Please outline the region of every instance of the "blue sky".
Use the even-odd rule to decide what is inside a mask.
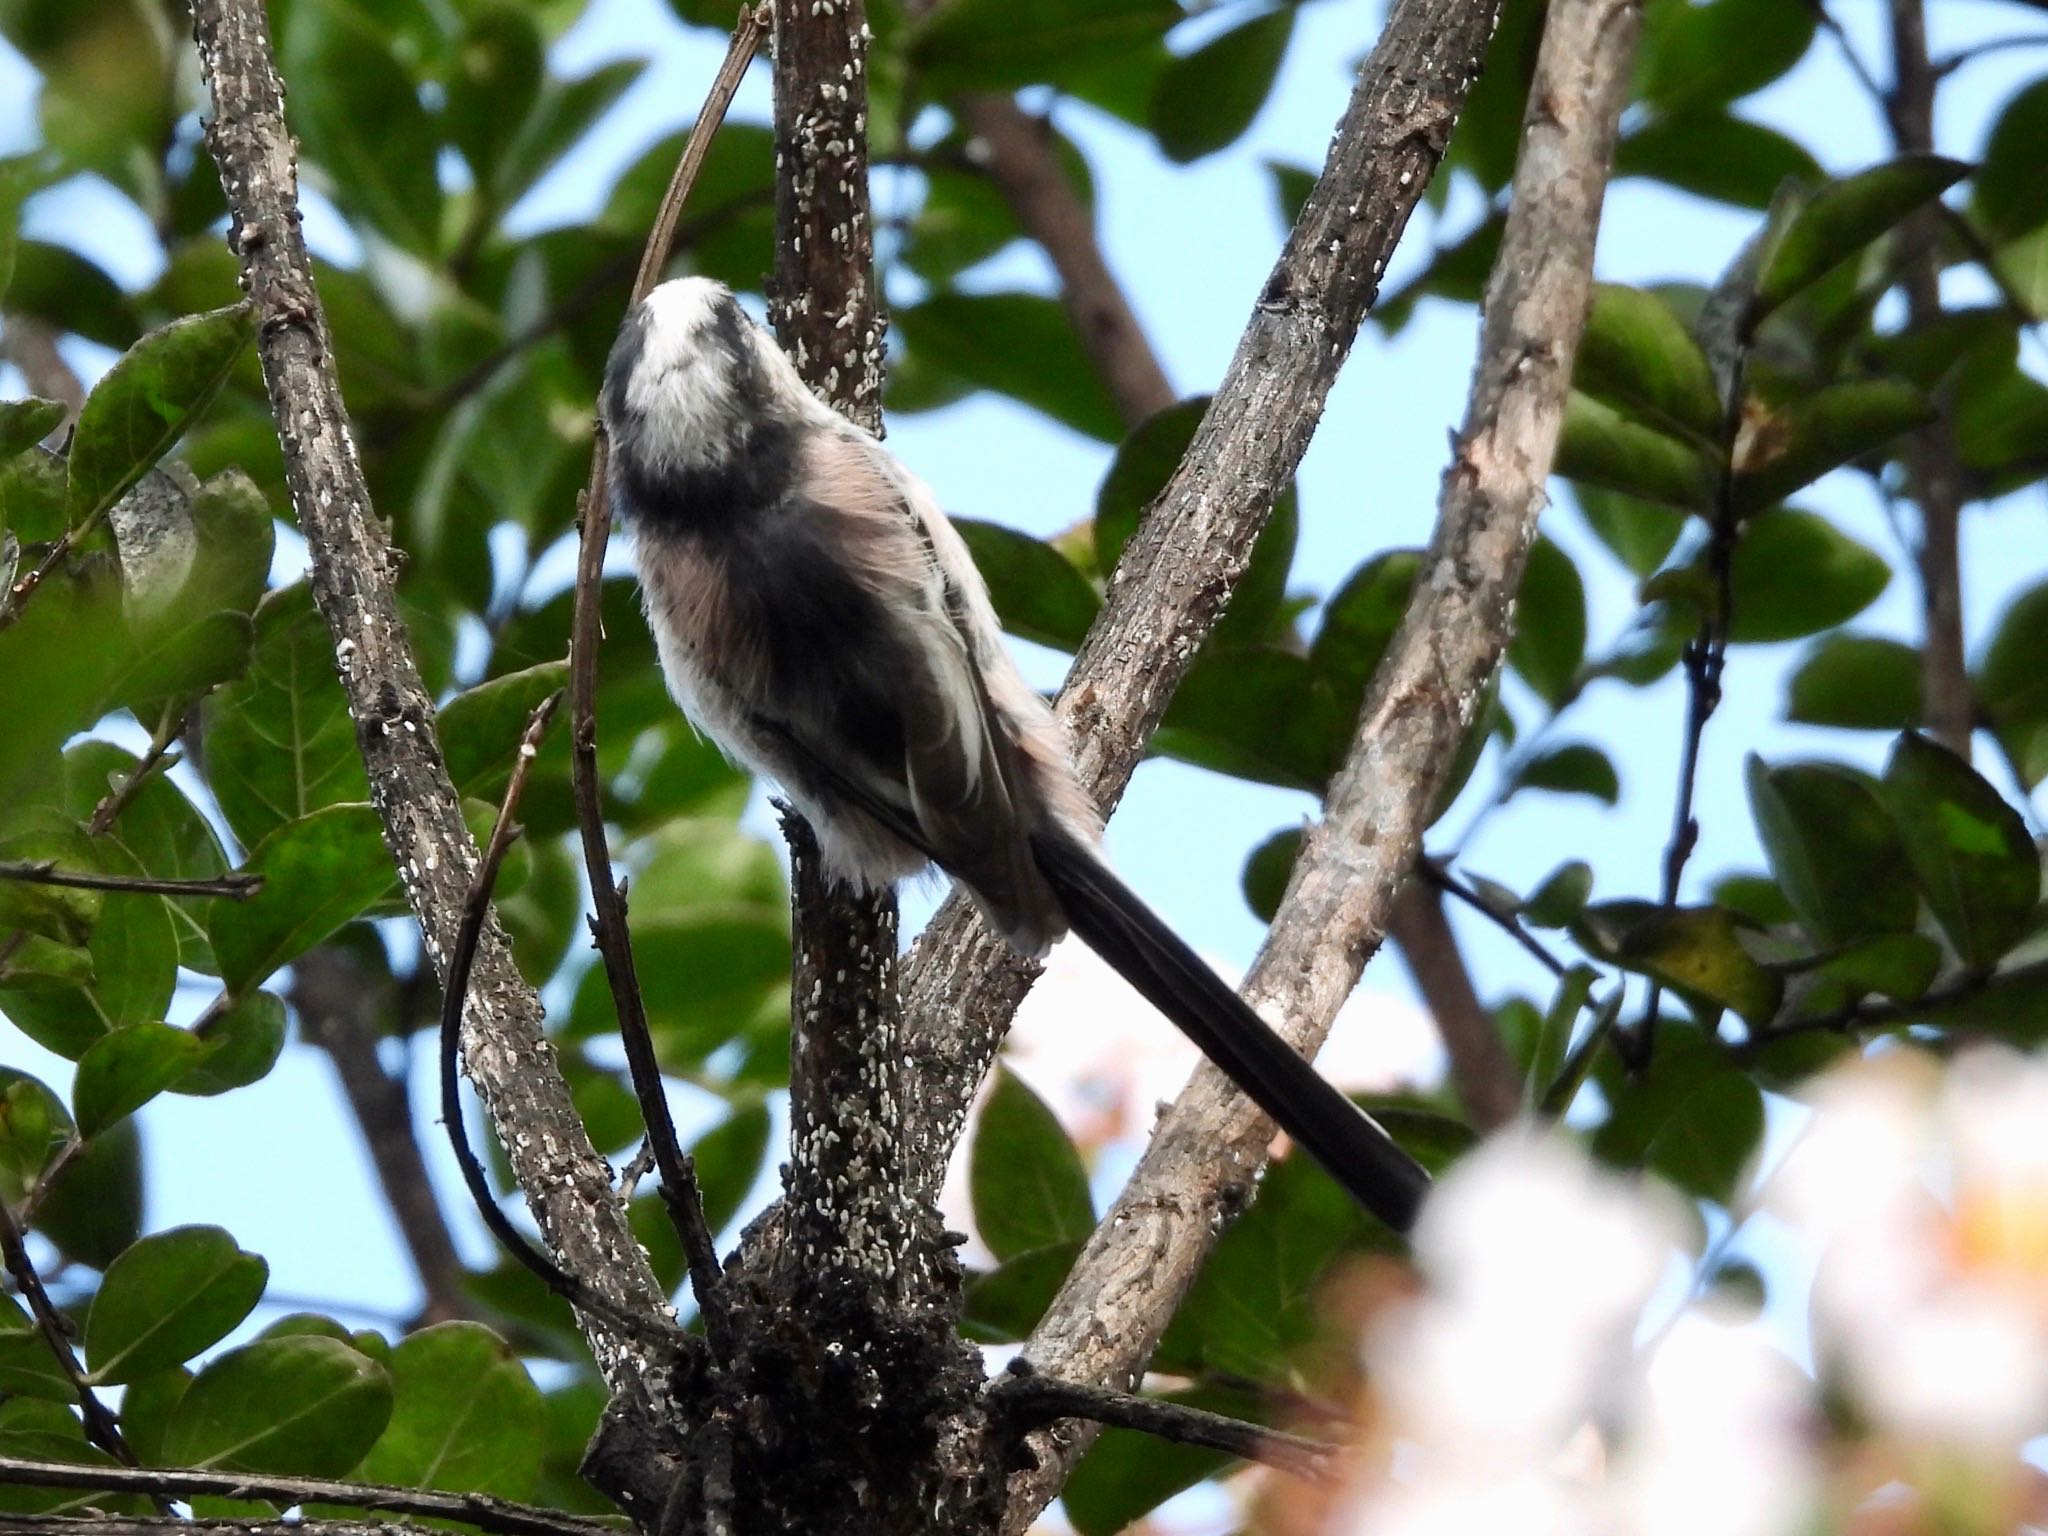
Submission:
[[[1318,163],[1381,12],[1359,0],[1305,4],[1280,83],[1245,141],[1188,169],[1168,166],[1141,133],[1087,109],[1063,103],[1056,115],[1094,165],[1105,249],[1182,393],[1213,389],[1282,238],[1263,162]],[[413,1302],[410,1267],[372,1202],[370,1169],[317,1055],[294,1048],[267,1083],[220,1105],[165,1099],[144,1113],[154,1157],[149,1223],[222,1220],[272,1261],[276,1289],[329,1307],[347,1298],[402,1314]],[[1473,357],[1472,311],[1428,303],[1390,340],[1369,325],[1338,384],[1300,477],[1303,518],[1295,585],[1321,595],[1377,550],[1425,542]],[[1608,745],[1622,770],[1624,797],[1614,810],[1572,797],[1526,795],[1487,822],[1466,850],[1470,867],[1524,889],[1565,858],[1586,858],[1607,896],[1653,891],[1669,824],[1684,699],[1674,679],[1648,691],[1596,684],[1559,735]],[[1237,892],[1244,854],[1271,832],[1313,813],[1310,798],[1156,761],[1142,767],[1109,836],[1126,876],[1204,950],[1242,967],[1262,933]],[[1048,535],[1089,512],[1109,451],[1019,407],[986,397],[890,423],[891,445],[957,512]],[[522,212],[533,228],[578,218],[600,204],[614,172],[690,116],[723,50],[722,37],[677,26],[660,0],[600,0],[557,48],[558,67],[574,74],[612,57],[648,57],[653,64],[586,153],[549,177]],[[1738,649],[1729,668],[1726,701],[1707,734],[1698,801],[1703,830],[1689,888],[1758,859],[1739,777],[1745,752],[1779,758],[1823,752],[1873,761],[1886,745],[1781,724],[1784,685],[1798,645]],[[1597,264],[1605,280],[1711,279],[1753,227],[1753,217],[1637,182],[1613,189]],[[1743,113],[1793,132],[1830,170],[1854,170],[1888,153],[1881,119],[1825,39],[1797,72],[1743,105]],[[2042,574],[2039,490],[1969,516],[1964,532],[1966,618],[1979,644],[2008,597]],[[114,199],[74,187],[32,206],[30,228],[83,245],[131,284],[152,276]],[[1948,152],[1974,155],[1998,106],[2044,63],[2039,54],[2002,53],[1962,72],[1944,89],[1940,137]],[[1609,644],[1634,608],[1630,581],[1563,504],[1546,516],[1546,531],[1578,557],[1588,581],[1594,648]],[[1531,963],[1491,929],[1457,919],[1484,997],[1547,989]],[[2024,13],[2008,5],[1946,0],[1930,8],[1936,53],[2024,28]],[[1896,546],[1878,501],[1861,483],[1839,475],[1803,499],[1887,554]],[[1441,224],[1419,213],[1387,277],[1391,291],[1421,264],[1438,230],[1453,239],[1473,216],[1472,199],[1458,195]],[[0,150],[23,145],[34,130],[25,66],[0,56]],[[1051,288],[1050,270],[1038,252],[1020,245],[975,275],[974,286]],[[1864,58],[1883,70],[1882,6],[1875,0],[1843,0],[1837,14]],[[1917,594],[1901,579],[1858,624],[1911,639],[1917,631]],[[1408,995],[1407,978],[1391,954],[1369,968],[1364,988]],[[766,120],[765,70],[756,68],[735,115]],[[22,1050],[22,1064],[62,1081],[62,1066]],[[1058,658],[1030,657],[1037,681],[1057,680]],[[1526,728],[1538,719],[1528,695],[1509,685]],[[1455,838],[1466,816],[1461,807],[1436,840]],[[895,190],[876,190],[884,215]]]

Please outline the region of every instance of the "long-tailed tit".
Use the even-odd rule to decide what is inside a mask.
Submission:
[[[815,399],[781,351],[717,282],[692,277],[660,285],[627,316],[608,363],[602,397],[616,513],[632,534],[648,617],[669,686],[684,710],[736,760],[780,784],[814,827],[826,868],[858,887],[878,888],[935,864],[960,882],[1014,947],[1035,957],[1071,928],[1172,1021],[1368,1209],[1406,1231],[1429,1182],[1418,1164],[1286,1044],[1111,872],[1099,853],[1099,820],[1075,777],[1059,722],[1009,659],[981,576],[931,495],[878,441]]]

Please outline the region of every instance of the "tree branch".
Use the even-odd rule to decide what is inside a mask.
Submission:
[[[417,1137],[405,1081],[385,1071],[376,1044],[385,1031],[380,1015],[394,988],[379,996],[362,966],[346,949],[326,944],[302,956],[293,966],[293,983],[287,995],[297,1015],[302,1036],[327,1054],[369,1152],[380,1187],[416,1269],[425,1298],[418,1324],[478,1316],[466,1289],[466,1272],[433,1189]]]
[[[1923,610],[1922,686],[1924,721],[1931,735],[1967,759],[1977,712],[1964,649],[1959,543],[1965,477],[1946,416],[1913,431],[1905,452],[1908,492],[1921,512],[1921,540],[1916,555]],[[1931,152],[1934,147],[1934,112],[1939,73],[1930,62],[1922,0],[1890,0],[1894,85],[1885,105],[1896,145],[1901,152]],[[1945,213],[1938,204],[1919,210],[1900,227],[1899,259],[1910,329],[1932,325],[1942,314],[1939,246]]]
[[[1411,869],[1429,813],[1509,636],[1513,598],[1534,532],[1590,296],[1593,250],[1618,116],[1625,99],[1638,22],[1635,0],[1554,0],[1546,20],[1503,244],[1488,287],[1474,387],[1413,601],[1369,689],[1351,754],[1332,782],[1321,823],[1311,829],[1271,930],[1245,984],[1245,997],[1307,1050],[1319,1044],[1383,930],[1396,891]],[[1139,1166],[1032,1336],[1025,1355],[1039,1370],[1064,1380],[1110,1385],[1133,1379],[1223,1229],[1247,1201],[1273,1127],[1205,1065],[1164,1118]],[[1013,1477],[1007,1530],[1021,1530],[1058,1488],[1090,1436],[1073,1430],[1034,1437],[1038,1465]]]
[[[461,1522],[496,1536],[617,1536],[617,1526],[482,1494],[441,1493],[417,1489],[324,1479],[191,1470],[100,1467],[0,1456],[0,1485],[108,1492],[134,1492],[184,1501],[197,1497],[260,1499],[291,1506],[319,1503]],[[41,1529],[112,1531],[125,1526],[146,1531],[189,1530],[206,1522],[160,1521],[116,1521],[99,1517]],[[278,1522],[222,1522],[223,1529],[268,1531],[277,1528]],[[296,1521],[285,1529],[304,1529]]]
[[[1482,1005],[1442,905],[1440,891],[1425,878],[1411,878],[1401,889],[1389,911],[1386,935],[1396,942],[1435,1021],[1448,1056],[1451,1081],[1475,1128],[1490,1131],[1512,1119],[1521,1107],[1522,1084],[1491,1013]]]
[[[1090,210],[1075,191],[1053,151],[1049,123],[1026,113],[1007,95],[969,94],[954,101],[952,110],[986,152],[986,170],[1027,235],[1044,248],[1060,280],[1060,298],[1078,338],[1111,393],[1127,426],[1134,426],[1178,399],[1123,289],[1107,265],[1097,240]]]
[[[48,886],[182,897],[221,897],[244,901],[262,888],[263,875],[239,872],[212,878],[182,879],[121,875],[58,868],[54,860],[0,861],[0,880]]]
[[[370,501],[337,383],[322,309],[300,228],[294,153],[261,0],[194,0],[195,35],[214,110],[207,137],[231,213],[230,242],[241,258],[243,281],[261,316],[259,351],[294,509],[310,550],[313,595],[330,631],[376,808],[430,960],[444,971],[477,853],[437,746],[433,702],[421,679],[393,590],[394,554]],[[543,1038],[540,999],[518,972],[501,925],[485,922],[464,1028],[465,1058],[546,1238],[574,1272],[590,1276],[615,1302],[651,1319],[662,1316],[663,1293],[610,1188],[609,1169],[595,1152]],[[592,1331],[593,1351],[613,1388],[652,1409],[662,1398],[655,1358],[612,1327]]]
[[[87,1380],[74,1351],[66,1323],[50,1297],[28,1251],[24,1231],[5,1201],[0,1199],[0,1258],[25,1302],[50,1353],[70,1385],[81,1411],[85,1434],[91,1443],[132,1468],[137,1459],[127,1444],[113,1413],[102,1403]]]
[[[1130,1429],[1173,1442],[1220,1451],[1242,1459],[1261,1462],[1298,1477],[1320,1480],[1330,1477],[1336,1447],[1207,1410],[1113,1390],[1051,1379],[1028,1370],[1008,1376],[989,1390],[991,1408],[1007,1414],[1014,1430],[1029,1430],[1063,1419],[1086,1420],[1100,1425]]]
[[[1080,777],[1105,812],[1114,808],[1168,702],[1220,614],[1280,491],[1295,472],[1391,252],[1440,158],[1497,14],[1493,0],[1400,0],[1366,63],[1337,130],[1322,177],[1304,205],[1193,442],[1174,477],[1127,544],[1099,616],[1076,658],[1057,708],[1074,743]],[[1017,957],[956,892],[920,939],[904,969],[914,1137],[928,1152],[920,1172],[935,1191],[972,1097],[1038,967]]]

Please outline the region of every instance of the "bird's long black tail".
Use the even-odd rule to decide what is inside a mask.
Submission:
[[[1430,1183],[1426,1172],[1374,1121],[1315,1071],[1108,868],[1094,851],[1056,828],[1035,831],[1031,840],[1042,871],[1061,902],[1073,931],[1182,1031],[1364,1207],[1399,1232],[1408,1232]]]

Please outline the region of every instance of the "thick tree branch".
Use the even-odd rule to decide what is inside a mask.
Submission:
[[[1921,513],[1921,539],[1916,555],[1923,610],[1922,688],[1924,721],[1931,735],[1968,758],[1976,712],[1964,647],[1959,543],[1966,480],[1946,415],[1912,433],[1905,451],[1908,493]],[[1934,112],[1939,73],[1929,59],[1923,0],[1890,0],[1894,85],[1885,103],[1895,142],[1901,152],[1931,152],[1934,147]],[[1909,328],[1931,326],[1942,314],[1939,247],[1946,212],[1938,205],[1918,210],[1899,231],[1899,266],[1906,298]]]
[[[1509,1121],[1520,1109],[1522,1084],[1492,1015],[1481,1003],[1443,907],[1440,891],[1424,877],[1409,879],[1391,906],[1385,934],[1396,942],[1435,1022],[1448,1056],[1451,1081],[1474,1126],[1487,1132]]]
[[[425,1490],[336,1480],[193,1470],[96,1467],[0,1456],[0,1485],[136,1493],[185,1501],[197,1497],[260,1499],[288,1506],[323,1504],[460,1522],[497,1536],[617,1536],[617,1526],[481,1494],[439,1493]],[[95,1518],[35,1529],[193,1530],[195,1522],[114,1520]],[[226,1530],[276,1530],[276,1522],[221,1522]]]
[[[1509,221],[1487,294],[1474,388],[1413,602],[1368,692],[1352,752],[1331,784],[1322,821],[1311,829],[1268,939],[1247,980],[1244,995],[1306,1050],[1318,1045],[1384,929],[1396,891],[1409,872],[1433,803],[1509,636],[1513,599],[1534,533],[1590,295],[1593,249],[1618,117],[1626,94],[1638,22],[1635,0],[1553,0],[1532,87]],[[1221,1231],[1248,1200],[1273,1128],[1206,1065],[1163,1120],[1144,1158],[1030,1340],[1025,1354],[1040,1371],[1064,1380],[1122,1386],[1141,1368]],[[1037,1437],[1038,1466],[1012,1478],[1009,1529],[1020,1530],[1058,1488],[1089,1434],[1072,1431]]]
[[[1401,0],[1364,67],[1335,135],[1324,170],[1260,295],[1221,385],[1177,473],[1127,545],[1097,620],[1077,656],[1057,707],[1073,739],[1081,778],[1105,812],[1115,807],[1163,710],[1218,618],[1279,493],[1296,470],[1393,248],[1438,163],[1494,23],[1494,0]],[[928,1151],[921,1172],[935,1190],[973,1093],[1038,968],[1017,958],[957,892],[944,906],[906,963],[905,992],[916,1138]]]
[[[930,1242],[906,1168],[902,1105],[905,1088],[897,971],[897,915],[893,893],[861,894],[824,877],[809,828],[792,812],[783,819],[791,847],[794,933],[791,1070],[791,1159],[786,1178],[787,1262],[845,1269],[900,1297],[930,1292]],[[811,0],[775,0],[776,263],[769,288],[770,314],[779,341],[812,391],[865,429],[880,431],[885,325],[874,275],[866,124],[868,33],[862,0],[819,6]]]
[[[241,258],[243,282],[261,316],[259,351],[295,513],[308,543],[314,598],[330,630],[376,807],[429,959],[443,970],[478,853],[438,749],[433,702],[422,682],[392,587],[396,563],[385,528],[372,509],[337,382],[324,317],[300,228],[295,159],[261,0],[194,0],[195,34],[214,109],[207,136],[231,213],[230,243]],[[544,1234],[567,1268],[588,1278],[619,1304],[653,1320],[662,1317],[663,1293],[611,1190],[609,1169],[593,1149],[542,1034],[540,999],[518,972],[502,927],[493,918],[485,924],[463,1027],[466,1061]],[[590,1342],[610,1383],[651,1408],[661,1397],[653,1356],[608,1327],[594,1326]]]
[[[327,1054],[370,1154],[381,1191],[414,1264],[425,1299],[417,1322],[424,1324],[478,1315],[466,1291],[466,1271],[435,1195],[417,1137],[405,1081],[385,1069],[376,1047],[386,1028],[384,1011],[397,1000],[398,988],[387,988],[381,996],[352,953],[331,944],[311,951],[294,964],[289,999],[297,1015],[302,1036]]]
[[[1044,248],[1060,280],[1060,298],[1077,335],[1129,427],[1175,403],[1177,397],[1123,289],[1107,265],[1095,233],[1092,214],[1069,181],[1054,152],[1049,124],[1024,112],[1010,96],[975,94],[961,97],[952,104],[958,119],[986,153],[985,168],[1027,235]]]

